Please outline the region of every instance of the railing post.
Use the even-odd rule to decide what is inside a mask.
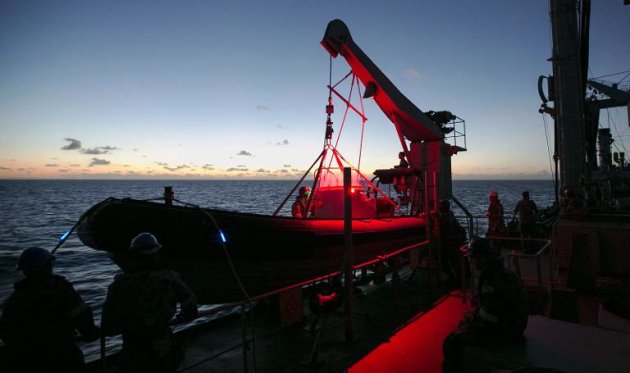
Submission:
[[[245,304],[241,304],[242,326],[242,348],[243,368],[243,372],[247,373],[248,369],[248,363],[247,350],[249,347],[249,343],[247,339],[247,328],[246,321],[247,321]]]
[[[106,372],[106,337],[105,335],[101,335],[100,340],[100,352],[101,366],[101,370],[102,372]]]
[[[346,342],[353,342],[353,336],[352,310],[353,292],[353,253],[352,230],[352,203],[351,186],[352,182],[351,177],[351,169],[345,166],[344,171],[344,230],[345,244],[344,248],[345,254],[344,266],[345,290],[345,314],[346,318],[345,325],[345,336]]]

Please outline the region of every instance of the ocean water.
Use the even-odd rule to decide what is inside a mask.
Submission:
[[[270,215],[280,205],[297,181],[189,181],[125,180],[0,180],[0,199],[3,203],[0,214],[0,303],[12,293],[12,284],[22,276],[15,266],[19,255],[24,248],[38,246],[51,250],[55,247],[64,233],[73,227],[83,212],[96,203],[110,197],[129,197],[139,199],[160,198],[163,193],[163,187],[167,185],[173,186],[176,199],[199,206]],[[107,255],[84,246],[74,233],[65,242],[55,254],[54,272],[67,278],[91,307],[98,323],[107,288],[119,270],[109,259]],[[453,194],[476,218],[476,233],[483,234],[488,226],[484,214],[487,207],[487,195],[490,190],[497,191],[504,206],[507,217],[519,199],[522,190],[529,190],[531,197],[541,207],[551,206],[553,199],[553,181],[453,181]],[[87,361],[98,358],[98,343],[82,345]],[[120,340],[108,341],[108,350],[118,349]],[[290,201],[282,211],[280,215],[290,215]],[[463,220],[465,214],[454,206],[455,215]]]
[[[13,282],[21,276],[14,266],[22,249],[32,246],[40,246],[51,250],[56,246],[61,235],[74,225],[82,213],[94,204],[110,196],[143,199],[157,198],[161,196],[165,185],[173,186],[178,200],[206,207],[265,214],[272,214],[295,184],[295,181],[178,181],[136,180],[0,180],[0,199],[4,204],[0,212],[0,303],[11,293]],[[84,246],[74,233],[56,253],[55,272],[68,278],[98,315],[105,296],[107,287],[119,269],[109,262],[107,255]],[[539,180],[511,181],[454,181],[453,194],[478,219],[476,228],[479,234],[485,233],[486,221],[483,217],[487,206],[487,193],[492,190],[497,191],[508,215],[518,201],[523,190],[529,190],[531,197],[541,208],[553,204],[553,182]],[[454,207],[457,217],[463,217],[463,213]],[[281,213],[289,215],[288,203]]]

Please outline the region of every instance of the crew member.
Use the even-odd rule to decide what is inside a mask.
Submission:
[[[79,331],[84,340],[93,341],[99,338],[99,329],[95,326],[92,313],[89,307],[66,279],[52,273],[53,257],[47,250],[37,247],[31,247],[22,252],[17,263],[17,268],[23,272],[25,278],[14,284],[14,291],[4,304],[4,311],[0,319],[0,337],[5,342],[10,361],[8,371],[23,372],[81,372],[85,363],[82,352],[75,344],[75,330]]]
[[[400,161],[399,160],[399,165],[394,167],[403,168],[407,168],[409,167],[409,163],[408,162],[405,158],[405,152],[399,152],[398,156]]]
[[[180,320],[190,320],[197,316],[196,297],[175,271],[160,268],[158,252],[161,246],[155,237],[149,233],[141,233],[132,240],[129,250],[134,258],[135,266],[125,273],[117,276],[109,287],[102,314],[102,330],[107,335],[122,334],[123,343],[121,367],[124,372],[175,372],[183,357],[183,351],[175,342],[169,323],[175,314],[178,302],[182,311],[176,316]]]
[[[523,333],[527,325],[528,318],[527,299],[521,280],[511,271],[503,267],[502,263],[495,255],[488,240],[478,237],[474,237],[469,244],[468,255],[476,269],[481,271],[478,282],[478,300],[477,305],[465,315],[457,330],[452,333],[444,339],[443,348],[444,357],[443,372],[464,372],[464,347],[485,346],[500,346],[524,342]]]
[[[503,206],[498,197],[498,193],[495,191],[491,191],[488,198],[490,203],[488,208],[486,212],[486,216],[488,219],[488,229],[486,233],[486,237],[501,237],[505,231],[504,220],[504,211]],[[500,249],[499,244],[499,240],[493,240],[492,245],[497,252],[498,253]]]
[[[299,188],[299,193],[296,199],[292,205],[291,211],[294,218],[303,218],[308,217],[306,212],[307,208],[308,200],[311,192],[311,188],[307,186],[303,186]],[[316,204],[312,203],[310,209],[311,213],[313,212],[314,206]]]
[[[536,203],[530,199],[529,192],[524,190],[522,193],[522,198],[516,205],[514,212],[515,217],[518,213],[519,219],[519,229],[521,238],[529,239],[534,235],[535,229],[535,225],[538,214],[538,209]],[[530,247],[530,243],[528,241],[524,246],[522,241],[522,245],[528,251]]]

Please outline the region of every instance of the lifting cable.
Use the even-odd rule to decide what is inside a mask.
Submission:
[[[612,117],[611,114],[610,109],[607,109],[608,128],[614,128],[614,129],[616,133],[615,139],[616,138],[622,141],[619,147],[618,142],[613,142],[614,147],[619,151],[623,151],[626,152],[625,144],[623,142],[622,138],[621,133],[618,128],[615,121]]]
[[[348,113],[351,108],[351,100],[356,81],[356,89],[359,95],[360,104],[361,110],[359,114],[362,118],[358,160],[358,171],[360,168],[362,157],[362,153],[364,138],[364,133],[366,120],[365,115],[365,110],[363,100],[361,93],[361,85],[358,78],[352,70],[347,74],[333,86],[332,83],[332,57],[329,58],[329,92],[328,101],[332,106],[332,93],[335,87],[336,87],[344,81],[351,75],[352,75],[349,92],[347,99],[343,98],[339,93],[335,92],[338,96],[340,96],[346,105],[341,123],[334,146],[332,147],[336,150],[338,145],[347,119]],[[333,159],[330,159],[328,166],[330,169]],[[354,108],[355,112],[356,108]]]
[[[553,156],[551,154],[549,143],[548,127],[544,113],[541,113],[543,121],[544,126],[544,130],[546,139],[546,143],[548,152],[548,156],[550,168],[550,172],[552,177],[552,179],[555,183],[555,175],[554,173],[552,160]]]

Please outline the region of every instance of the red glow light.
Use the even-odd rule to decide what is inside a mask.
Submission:
[[[389,341],[380,345],[349,369],[349,373],[395,372],[400,373],[411,372],[442,372],[442,344],[445,337],[457,327],[469,305],[463,302],[459,292],[453,292],[436,303],[435,307],[424,314],[419,314],[407,326],[391,337]]]

